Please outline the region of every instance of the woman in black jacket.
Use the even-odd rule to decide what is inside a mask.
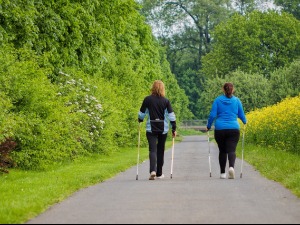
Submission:
[[[146,130],[149,147],[150,171],[150,176],[149,180],[161,179],[164,178],[162,169],[164,164],[164,159],[165,145],[169,128],[169,122],[171,122],[172,128],[172,133],[173,137],[176,137],[176,117],[171,105],[170,101],[165,97],[165,87],[162,81],[157,80],[153,84],[151,91],[151,95],[145,98],[139,112],[138,117],[138,122],[143,122],[146,116],[148,117]]]

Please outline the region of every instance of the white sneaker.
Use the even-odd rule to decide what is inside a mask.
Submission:
[[[226,179],[226,173],[222,173],[220,177],[220,179]]]
[[[162,175],[155,178],[156,179],[164,179],[165,177],[163,173]]]
[[[150,180],[155,180],[156,174],[156,172],[154,171],[152,172],[151,173],[149,179]]]
[[[229,170],[229,175],[228,179],[235,179],[235,172],[233,167],[230,167]]]

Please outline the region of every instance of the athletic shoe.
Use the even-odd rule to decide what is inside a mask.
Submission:
[[[164,179],[165,177],[163,173],[161,176],[158,176],[154,179]]]
[[[229,175],[228,179],[235,179],[235,172],[233,167],[230,167],[229,171]]]
[[[150,180],[155,180],[156,174],[156,172],[154,171],[152,172],[151,173],[149,179]]]
[[[220,179],[226,179],[226,173],[222,173],[220,177]]]

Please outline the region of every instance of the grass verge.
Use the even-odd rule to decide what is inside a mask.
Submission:
[[[0,224],[19,224],[24,223],[40,214],[46,210],[51,206],[64,200],[76,191],[104,181],[113,177],[119,173],[125,171],[136,164],[137,156],[137,147],[125,148],[110,155],[94,155],[91,157],[80,158],[71,164],[41,172],[35,171],[23,171],[14,169],[8,174],[0,175],[0,191],[1,195],[0,208]],[[148,148],[141,148],[140,161],[142,162],[148,158]],[[168,141],[165,147],[170,148],[173,142]],[[134,174],[133,179],[136,179]]]
[[[284,151],[266,147],[262,147],[254,145],[249,145],[245,146],[245,160],[261,173],[266,178],[280,183],[290,190],[293,193],[300,198],[300,155],[299,155]],[[238,156],[241,157],[241,150],[238,151]]]

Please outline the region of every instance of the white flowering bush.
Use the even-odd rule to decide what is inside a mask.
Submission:
[[[59,91],[57,95],[66,99],[66,106],[70,106],[71,110],[70,113],[74,113],[82,115],[78,125],[82,127],[88,131],[90,137],[93,141],[97,141],[99,139],[105,123],[102,117],[103,110],[102,105],[99,100],[95,97],[93,93],[97,92],[97,86],[87,84],[81,79],[75,80],[72,76],[61,71],[59,79]]]

